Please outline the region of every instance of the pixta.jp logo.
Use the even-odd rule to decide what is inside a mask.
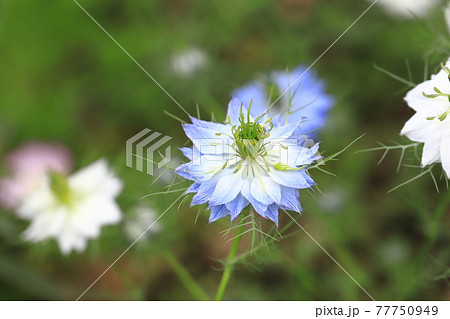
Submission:
[[[160,169],[171,161],[171,149],[170,145],[165,148],[163,156],[159,149],[173,137],[165,136],[158,132],[153,132],[149,129],[145,129],[126,141],[126,167],[134,168],[139,171],[144,172],[144,166],[146,166],[146,173],[149,175],[153,175],[154,171],[154,166],[157,166],[157,169]],[[155,155],[154,157],[155,152],[159,154],[161,159],[158,156],[158,161],[154,161]]]

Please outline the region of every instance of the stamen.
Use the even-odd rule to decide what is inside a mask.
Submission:
[[[232,138],[234,141],[232,148],[242,159],[246,159],[247,157],[251,160],[255,160],[259,156],[263,157],[267,155],[266,146],[269,144],[262,142],[269,137],[273,127],[272,119],[267,119],[263,124],[257,123],[267,114],[264,113],[253,120],[251,118],[251,107],[254,100],[251,100],[245,116],[243,112],[243,106],[241,102],[240,109],[239,120],[240,124],[231,126]],[[228,116],[226,123],[232,123]],[[218,133],[215,135],[219,136],[224,133]],[[268,124],[269,128],[266,128]]]
[[[292,167],[288,165],[280,163],[276,163],[276,164],[272,166],[277,170],[284,171],[293,171],[302,170],[307,166],[293,167]]]
[[[424,92],[422,92],[425,97],[430,98],[444,97],[447,97],[450,103],[450,94],[444,93],[440,91],[437,87],[434,87],[434,92],[435,90],[436,94],[428,94]]]
[[[447,111],[438,116],[432,117],[427,117],[427,120],[435,120],[436,118],[440,120],[441,122],[445,120],[450,113],[450,107]]]

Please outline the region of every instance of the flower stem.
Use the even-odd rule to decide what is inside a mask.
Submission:
[[[234,268],[234,259],[236,255],[239,245],[242,236],[241,235],[245,227],[246,226],[242,225],[238,228],[237,233],[232,246],[228,255],[222,276],[216,296],[215,301],[221,301],[230,279],[232,272]]]
[[[200,300],[210,300],[210,298],[203,288],[199,285],[182,264],[180,264],[175,255],[168,251],[165,251],[163,255],[172,269],[186,289],[190,292],[195,299]]]
[[[437,237],[442,226],[442,220],[449,208],[450,202],[450,190],[447,190],[446,193],[440,195],[441,198],[434,213],[432,215],[431,219],[425,229],[426,238],[424,243],[419,250],[420,262],[422,265],[426,264],[428,258],[431,250],[436,241]]]
[[[439,232],[442,226],[442,220],[448,211],[450,203],[450,190],[447,190],[446,192],[440,195],[441,199],[435,211],[432,215],[431,219],[425,229],[425,233],[426,237],[423,245],[419,249],[418,251],[415,265],[411,269],[412,274],[406,285],[403,285],[403,290],[398,295],[400,299],[408,299],[413,292],[418,290],[423,277],[416,275],[422,273],[424,268],[425,268],[430,257],[431,251],[438,238]]]

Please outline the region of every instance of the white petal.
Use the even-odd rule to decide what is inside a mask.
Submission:
[[[68,182],[71,189],[82,192],[83,194],[100,193],[114,197],[118,196],[123,186],[122,181],[116,177],[114,173],[110,170],[106,161],[101,159],[82,169],[69,177]]]
[[[77,245],[78,238],[77,237],[72,231],[68,230],[58,236],[56,239],[62,253],[65,255],[69,254]]]
[[[231,134],[230,130],[225,133],[227,134],[223,134],[219,131],[208,128],[198,126],[194,124],[184,124],[183,127],[185,133],[199,151],[204,154],[212,154],[212,155],[224,153],[228,149],[223,146],[229,144]]]
[[[229,157],[221,155],[215,156],[210,155],[206,156],[202,155],[198,159],[194,159],[188,167],[187,172],[193,176],[196,181],[206,181],[212,178],[216,173],[220,173],[223,169],[224,164]]]
[[[443,168],[446,173],[448,178],[450,179],[450,132],[449,132],[442,138],[441,143],[441,159]]]
[[[305,165],[310,164],[316,160],[318,151],[319,144],[316,144],[311,148],[295,145],[287,145],[283,143],[285,147],[277,146],[277,145],[268,151],[268,153],[265,157],[267,162],[273,165],[279,163],[293,167]]]
[[[298,122],[294,122],[286,125],[281,126],[271,129],[269,140],[270,140],[276,143],[278,139],[285,139],[290,137],[298,126],[299,124]]]
[[[433,98],[426,97],[424,94],[435,94],[435,88],[439,89],[442,92],[450,92],[450,84],[447,72],[442,68],[437,75],[432,75],[431,79],[418,85],[407,93],[405,100],[411,108],[418,112],[423,112],[429,116],[434,116],[444,113],[448,108],[448,98],[444,96]],[[445,66],[450,68],[450,58]]]
[[[378,4],[384,7],[387,12],[395,16],[406,18],[417,18],[424,17],[430,10],[434,6],[440,2],[439,0],[378,0]]]
[[[254,198],[258,201],[266,205],[269,205],[275,202],[279,203],[281,199],[281,192],[279,184],[273,181],[271,177],[265,176],[256,176],[251,184],[251,193]]]
[[[48,209],[48,207],[53,207],[56,205],[56,201],[49,188],[48,185],[44,185],[26,197],[23,202],[16,211],[16,214],[20,217],[25,219],[30,220],[34,218],[38,215],[44,210],[44,211]]]
[[[83,238],[79,237],[76,241],[74,245],[74,249],[78,252],[80,253],[86,250],[87,244],[87,240]]]
[[[121,220],[122,215],[120,209],[113,199],[96,196],[89,198],[84,202],[79,205],[75,211],[71,212],[70,227],[71,229],[75,229],[80,235],[90,238],[97,238],[100,234],[101,226],[115,224]]]
[[[424,144],[423,152],[422,157],[422,167],[424,167],[433,163],[440,162],[441,156],[441,138],[439,135],[438,137],[428,141]]]
[[[416,113],[412,118],[407,121],[400,134],[406,136],[412,141],[419,142],[423,143],[429,139],[430,132],[432,125],[431,121],[427,119],[424,115],[420,113]]]
[[[231,126],[220,123],[218,123],[207,121],[200,120],[190,116],[190,118],[193,124],[199,127],[202,127],[213,131],[217,133],[222,133],[226,134],[231,135]]]
[[[264,204],[254,198],[251,193],[251,187],[252,181],[248,179],[244,179],[244,184],[243,184],[241,192],[244,197],[249,201],[257,213],[258,212],[261,216],[265,217],[264,213],[267,211],[267,205]]]
[[[39,210],[37,215],[33,218],[29,226],[25,231],[23,235],[26,240],[37,242],[42,240],[56,236],[65,228],[66,222],[67,212],[64,207],[61,206],[56,208],[49,207],[44,210]]]
[[[271,169],[272,170],[268,173],[271,178],[277,183],[284,186],[299,189],[303,189],[310,188],[314,183],[311,179],[307,180],[301,171],[286,171]]]
[[[213,194],[210,200],[210,205],[219,205],[224,204],[234,199],[238,195],[241,190],[243,184],[243,180],[238,173],[235,174],[231,173],[231,174],[224,176],[220,178],[217,184]]]
[[[449,82],[447,77],[445,85],[432,80],[424,82],[420,84],[406,94],[405,100],[409,106],[417,112],[424,112],[430,116],[435,115],[442,114],[447,108],[449,103],[448,98],[444,97],[429,98],[423,95],[423,93],[430,94],[435,94],[434,88],[436,87],[443,92],[450,92],[450,87],[446,90]]]

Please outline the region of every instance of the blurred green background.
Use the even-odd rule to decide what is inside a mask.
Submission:
[[[436,71],[449,54],[448,38],[442,11],[438,8],[424,21],[393,19],[376,5],[313,67],[337,101],[326,126],[320,133],[322,154],[329,155],[343,148],[360,135],[366,136],[327,167],[336,177],[316,171],[312,175],[325,195],[302,192],[303,216],[298,220],[376,300],[449,300],[450,291],[447,279],[450,254],[448,191],[443,181],[438,181],[442,193],[437,193],[431,178],[425,177],[387,195],[389,190],[421,172],[405,168],[396,173],[400,153],[394,151],[379,165],[380,152],[360,153],[354,152],[377,146],[377,142],[401,141],[399,131],[413,113],[402,100],[407,87],[375,69],[374,64],[408,79],[408,63],[414,83],[419,83]],[[60,141],[72,151],[77,169],[101,157],[107,158],[126,185],[119,202],[125,214],[139,202],[152,207],[160,214],[173,202],[178,194],[140,199],[143,195],[164,190],[165,183],[125,166],[125,141],[145,127],[173,137],[173,151],[183,161],[175,146],[183,146],[187,142],[179,122],[164,113],[169,112],[187,121],[185,113],[72,1],[50,0],[46,1],[0,0],[0,157],[28,140]],[[212,112],[219,121],[223,120],[230,92],[262,73],[313,62],[369,5],[369,1],[341,0],[208,0],[127,1],[121,0],[79,0],[80,4],[191,114],[196,114],[197,102],[204,118],[210,118]],[[195,299],[180,282],[164,256],[170,251],[213,298],[221,275],[219,259],[225,258],[231,243],[219,233],[230,225],[228,219],[207,225],[207,214],[201,214],[195,224],[197,210],[186,202],[179,209],[173,208],[161,219],[162,231],[137,244],[85,295],[85,299],[118,300],[190,300]],[[28,224],[7,211],[0,211],[0,300],[76,299],[129,245],[121,225],[104,227],[100,239],[90,241],[86,253],[62,257],[54,240],[33,244],[22,242],[20,234]],[[224,298],[238,300],[351,300],[368,298],[342,270],[301,231],[283,240],[269,252],[259,252],[237,267]],[[180,75],[171,65],[173,57],[190,48],[200,48],[207,57],[204,67],[190,75]],[[249,247],[246,237],[241,246],[243,252]],[[404,162],[418,164],[411,156]],[[288,222],[285,214],[280,222]]]

